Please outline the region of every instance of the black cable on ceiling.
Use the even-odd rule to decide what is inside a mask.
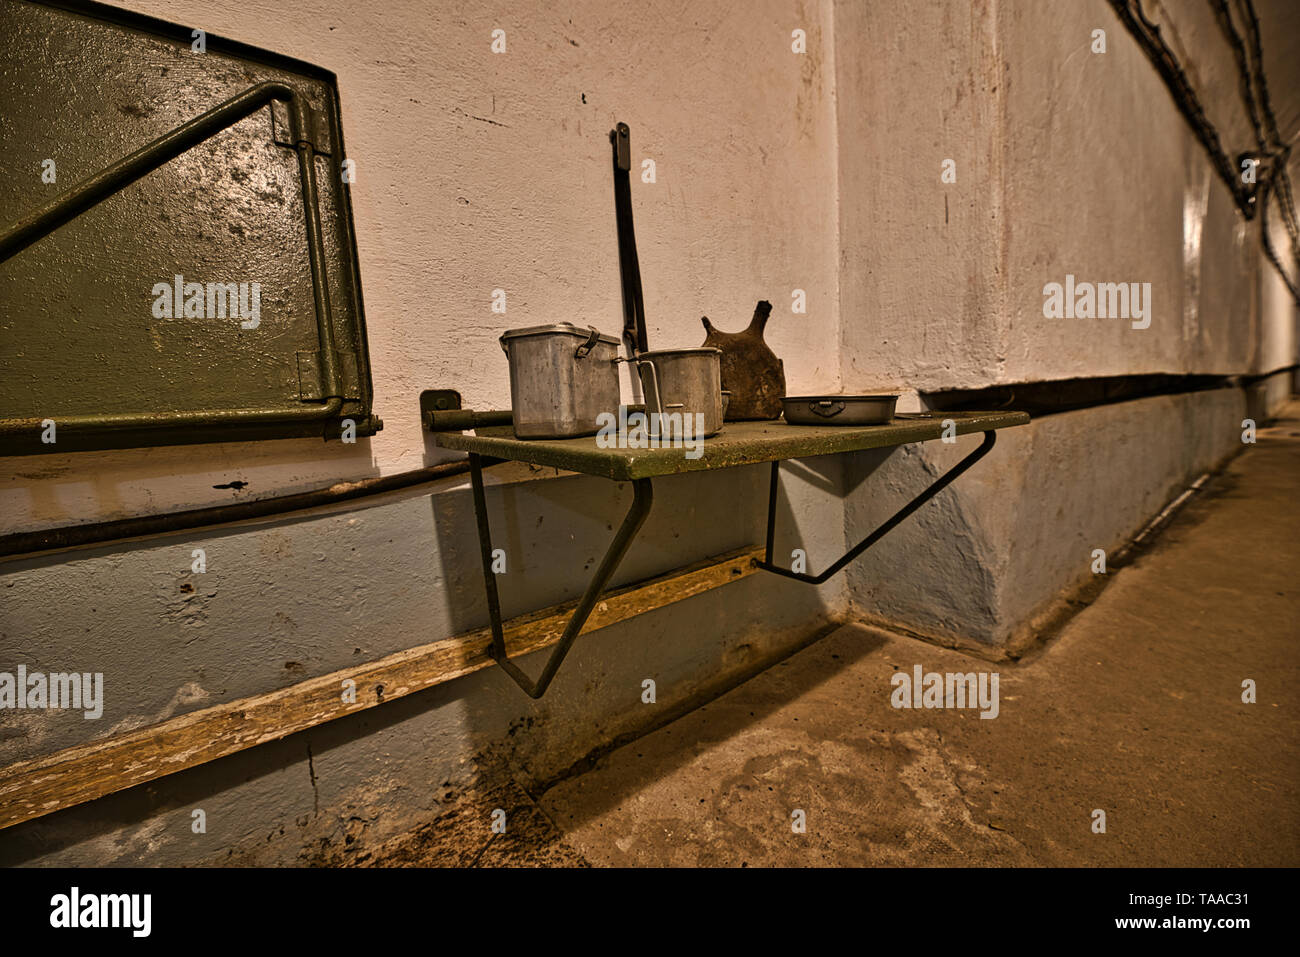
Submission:
[[[1265,139],[1258,127],[1256,133],[1262,144],[1262,151],[1273,154],[1273,164],[1270,185],[1277,187],[1266,192],[1262,208],[1261,225],[1263,245],[1266,253],[1296,301],[1300,304],[1300,290],[1289,278],[1273,246],[1268,218],[1268,198],[1276,194],[1282,207],[1283,221],[1291,241],[1293,266],[1300,282],[1300,221],[1297,217],[1289,168],[1290,146],[1282,140],[1270,99],[1266,76],[1263,69],[1259,22],[1252,0],[1237,0],[1243,11],[1250,43],[1250,54],[1253,59],[1252,75],[1269,137]]]
[[[1273,248],[1268,231],[1267,205],[1275,183],[1285,224],[1291,239],[1293,256],[1300,264],[1300,243],[1291,186],[1286,164],[1290,150],[1280,137],[1268,95],[1264,74],[1257,16],[1251,0],[1243,0],[1250,43],[1249,55],[1223,0],[1208,0],[1235,51],[1242,76],[1242,89],[1256,133],[1259,151],[1271,160],[1257,184],[1245,184],[1224,146],[1215,125],[1210,121],[1181,63],[1161,34],[1160,27],[1148,18],[1139,0],[1108,0],[1115,13],[1161,76],[1182,115],[1205,150],[1213,167],[1229,190],[1241,214],[1250,221],[1260,209],[1265,210],[1261,218],[1262,243],[1266,253],[1299,307],[1300,290],[1291,280]],[[1259,108],[1255,106],[1253,90],[1258,90]]]
[[[1259,207],[1261,214],[1261,239],[1266,254],[1283,279],[1293,297],[1300,301],[1300,294],[1289,278],[1273,246],[1268,216],[1268,204],[1272,195],[1277,195],[1282,205],[1283,220],[1292,244],[1293,255],[1300,255],[1294,206],[1291,201],[1291,187],[1288,167],[1289,147],[1282,142],[1268,96],[1266,80],[1263,71],[1257,19],[1252,0],[1237,0],[1251,35],[1251,51],[1247,51],[1246,45],[1234,22],[1226,0],[1209,0],[1220,26],[1233,50],[1240,74],[1242,96],[1252,123],[1259,153],[1271,159],[1267,172],[1270,181],[1261,187],[1263,194]],[[1264,126],[1266,121],[1269,127],[1267,135]]]
[[[1267,142],[1256,98],[1249,56],[1244,42],[1234,23],[1226,0],[1209,0],[1221,28],[1233,49],[1240,73],[1242,98],[1245,104],[1255,133],[1257,145],[1262,152],[1267,149]]]
[[[1250,37],[1252,55],[1254,59],[1256,83],[1265,121],[1275,150],[1281,155],[1282,175],[1277,181],[1280,187],[1280,194],[1294,251],[1300,260],[1300,221],[1297,217],[1288,164],[1291,147],[1282,140],[1271,103],[1266,76],[1263,69],[1259,22],[1252,0],[1239,0],[1246,13],[1247,31]]]
[[[1300,305],[1300,290],[1289,278],[1272,244],[1268,217],[1267,196],[1264,203],[1261,219],[1261,236],[1264,249],[1266,254],[1290,292],[1297,305]],[[1296,250],[1296,245],[1293,239],[1293,254]],[[1296,258],[1300,262],[1300,254],[1296,254]]]

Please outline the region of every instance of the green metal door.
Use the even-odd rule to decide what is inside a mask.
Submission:
[[[315,435],[330,438],[371,435],[382,425],[371,413],[372,393],[335,79],[327,71],[183,28],[92,4],[47,4],[0,1],[0,455]]]

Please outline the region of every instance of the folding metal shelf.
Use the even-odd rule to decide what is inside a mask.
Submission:
[[[696,458],[686,456],[687,448],[603,448],[594,436],[552,440],[517,440],[510,425],[490,425],[469,433],[441,430],[439,414],[426,412],[426,422],[441,447],[468,452],[492,634],[491,657],[533,698],[541,698],[649,513],[653,499],[652,480],[658,477],[771,462],[765,558],[755,564],[768,572],[816,585],[837,573],[973,465],[993,447],[999,429],[1027,424],[1030,416],[1020,412],[933,412],[896,415],[889,424],[857,427],[789,425],[782,421],[728,422],[720,434],[703,440]],[[633,501],[540,676],[533,681],[506,655],[482,473],[484,458],[553,467],[633,484]],[[982,431],[984,442],[819,575],[801,574],[773,564],[775,513],[781,460],[897,446]],[[441,419],[463,428],[464,416],[476,416],[485,421],[501,421],[508,413],[455,413]]]

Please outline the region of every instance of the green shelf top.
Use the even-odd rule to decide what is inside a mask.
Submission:
[[[936,412],[899,414],[888,424],[854,427],[789,425],[784,420],[728,422],[719,434],[702,440],[696,450],[677,447],[651,448],[600,448],[595,436],[565,439],[517,439],[510,425],[481,428],[474,433],[434,432],[438,446],[496,458],[567,470],[622,481],[728,468],[787,459],[887,447],[942,438],[945,419],[954,422],[956,435],[1027,425],[1030,416],[1022,412]],[[697,451],[701,453],[695,459],[686,456]]]

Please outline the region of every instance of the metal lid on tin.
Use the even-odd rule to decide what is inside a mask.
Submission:
[[[590,337],[595,327],[580,327],[568,322],[555,323],[508,330],[501,334],[500,339],[503,345],[507,339],[538,335],[557,334],[571,335],[585,340]],[[597,340],[603,342],[618,346],[620,339],[598,332]]]

